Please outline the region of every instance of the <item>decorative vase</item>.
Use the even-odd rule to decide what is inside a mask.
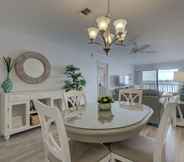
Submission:
[[[112,110],[111,109],[111,103],[104,103],[106,104],[99,103],[98,108],[99,106],[99,110],[106,111]]]
[[[6,93],[10,93],[12,91],[13,87],[13,83],[10,78],[10,73],[7,74],[7,79],[3,82],[1,86],[4,92]]]

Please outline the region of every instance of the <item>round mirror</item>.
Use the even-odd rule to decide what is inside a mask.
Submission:
[[[27,59],[24,63],[23,65],[25,73],[28,75],[33,77],[34,78],[40,77],[44,72],[44,65],[39,60],[30,58],[31,59]]]
[[[50,68],[51,68],[50,64],[46,58],[42,55],[38,53],[32,52],[26,52],[18,57],[15,62],[15,70],[18,77],[23,81],[30,84],[36,84],[40,83],[44,81],[49,77],[50,73]]]

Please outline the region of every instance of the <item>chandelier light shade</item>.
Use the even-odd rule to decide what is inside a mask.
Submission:
[[[123,19],[118,19],[113,22],[111,17],[110,10],[110,0],[106,0],[108,1],[107,12],[106,16],[101,16],[96,19],[96,23],[97,27],[92,27],[88,28],[88,35],[90,40],[89,44],[94,44],[102,46],[107,56],[111,55],[109,53],[113,44],[121,46],[123,46],[124,40],[126,39],[127,33],[126,27],[127,25],[127,20]]]
[[[98,34],[98,29],[94,27],[90,27],[89,29],[88,27],[88,34],[89,38],[91,41],[95,40]]]
[[[110,18],[103,16],[99,17],[96,19],[96,21],[97,25],[99,29],[99,31],[103,32],[106,31],[110,23]]]
[[[113,24],[115,28],[116,34],[119,34],[120,32],[120,34],[124,32],[126,28],[127,22],[125,19],[117,19],[119,20],[115,20]]]

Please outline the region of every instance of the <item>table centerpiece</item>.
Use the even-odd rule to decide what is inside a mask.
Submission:
[[[99,110],[106,111],[112,110],[111,109],[111,103],[113,103],[113,100],[111,96],[101,96],[103,97],[99,97],[98,100],[98,106]]]

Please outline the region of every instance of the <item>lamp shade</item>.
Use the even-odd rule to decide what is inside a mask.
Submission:
[[[115,20],[113,24],[115,28],[116,32],[116,34],[121,33],[123,33],[125,30],[127,24],[127,20],[123,19],[117,19],[119,20]]]
[[[98,29],[94,27],[90,27],[89,29],[88,27],[88,35],[90,40],[95,40],[98,34]]]
[[[100,31],[106,31],[108,27],[108,26],[110,23],[110,18],[103,16],[99,17],[96,19],[96,21],[97,25]]]
[[[184,83],[184,72],[178,71],[176,72],[174,72],[174,80],[177,81],[183,81]]]

